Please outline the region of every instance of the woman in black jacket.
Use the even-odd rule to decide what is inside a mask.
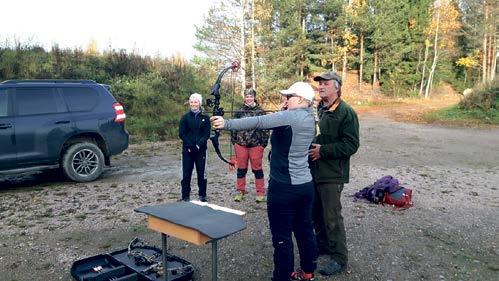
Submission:
[[[210,134],[210,126],[209,117],[202,112],[202,95],[195,93],[189,97],[190,110],[184,114],[180,121],[179,130],[179,136],[183,143],[182,148],[182,167],[183,175],[181,183],[182,191],[182,201],[190,201],[191,181],[192,173],[195,165],[196,168],[199,200],[203,202],[207,202],[206,190],[207,186],[207,182],[205,170],[206,166],[206,154],[207,144]]]

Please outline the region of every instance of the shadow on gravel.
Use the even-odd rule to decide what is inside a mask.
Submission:
[[[35,172],[25,173],[13,175],[0,175],[0,193],[3,192],[8,191],[12,192],[13,190],[18,191],[30,191],[56,184],[68,182],[68,181],[59,170],[48,170],[50,171]]]

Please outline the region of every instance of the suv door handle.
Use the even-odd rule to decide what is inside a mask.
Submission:
[[[5,129],[12,128],[12,125],[10,124],[0,124],[0,129]]]
[[[67,124],[71,122],[67,120],[62,120],[60,121],[56,121],[55,124]]]

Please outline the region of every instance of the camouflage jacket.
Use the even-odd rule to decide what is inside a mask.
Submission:
[[[250,147],[261,146],[266,147],[268,143],[269,137],[269,130],[247,130],[243,131],[231,131],[231,140],[232,144],[238,144],[242,146]],[[254,107],[247,106],[245,103],[234,115],[234,119],[256,116],[261,115],[265,115],[265,113],[257,103]]]

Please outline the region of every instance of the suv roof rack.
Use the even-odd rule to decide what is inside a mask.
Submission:
[[[81,80],[61,79],[33,79],[31,80],[7,80],[1,83],[2,84],[14,84],[35,83],[71,83],[90,84],[97,84],[95,81],[91,80]]]

